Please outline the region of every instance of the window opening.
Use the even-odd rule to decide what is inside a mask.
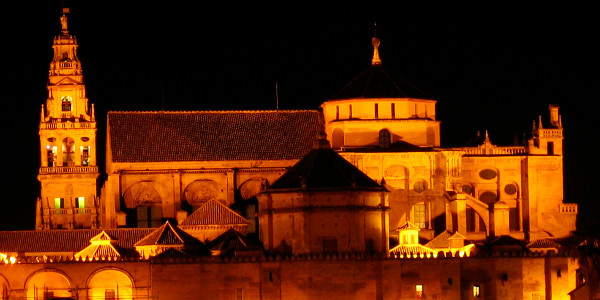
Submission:
[[[413,208],[414,224],[420,228],[426,228],[427,224],[426,215],[426,206],[424,203],[414,204]]]
[[[90,146],[82,146],[81,149],[82,153],[81,158],[82,162],[82,166],[89,166],[90,164],[89,147]]]
[[[423,286],[422,284],[418,284],[415,286],[416,298],[421,299],[419,298],[423,298]]]
[[[481,293],[480,295],[480,286],[478,285],[473,285],[473,296],[476,297],[480,297]]]
[[[71,97],[67,96],[63,96],[65,97],[62,97],[62,110],[63,112],[67,112],[72,110],[72,101]]]
[[[76,200],[76,207],[78,211],[78,213],[85,213],[85,197],[77,197]]]
[[[54,202],[55,214],[60,214],[62,213],[62,209],[64,209],[64,198],[54,198]]]
[[[384,129],[379,132],[379,144],[380,148],[387,149],[390,147],[391,141],[391,136],[389,131],[390,130]]]

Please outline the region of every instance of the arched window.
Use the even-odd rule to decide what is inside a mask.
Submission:
[[[332,137],[332,148],[334,149],[338,149],[344,146],[344,133],[342,129],[338,128],[337,128],[333,130]]]
[[[62,111],[64,112],[68,112],[72,110],[72,98],[69,96],[66,96],[62,97]]]
[[[391,141],[391,136],[389,130],[386,129],[382,129],[379,133],[379,144],[380,148],[386,149],[390,147]]]

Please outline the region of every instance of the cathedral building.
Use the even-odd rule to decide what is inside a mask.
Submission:
[[[497,146],[487,132],[476,146],[442,148],[440,122],[436,117],[436,102],[411,84],[394,80],[383,67],[379,38],[372,38],[372,64],[319,108],[300,110],[244,111],[112,111],[107,113],[106,141],[97,141],[94,106],[87,100],[76,38],[68,32],[67,8],[60,19],[61,32],[54,40],[46,100],[40,113],[40,196],[37,200],[35,230],[0,232],[0,299],[197,299],[201,293],[207,299],[323,299],[335,296],[365,299],[573,299],[585,295],[587,275],[571,252],[579,243],[574,236],[577,204],[563,202],[563,126],[558,105],[549,105],[549,117],[536,121],[525,145]],[[106,158],[106,170],[99,170],[97,157]],[[106,153],[98,153],[96,144],[106,142]],[[102,171],[107,180],[99,180]]]

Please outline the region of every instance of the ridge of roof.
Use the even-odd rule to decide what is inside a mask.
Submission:
[[[179,226],[211,225],[238,225],[240,224],[245,225],[250,224],[245,218],[223,204],[216,200],[213,199],[208,201],[187,217]]]
[[[178,228],[173,226],[167,221],[167,222],[154,230],[154,231],[133,245],[136,247],[140,246],[161,245],[179,245],[198,244],[202,243],[196,239],[182,230]]]

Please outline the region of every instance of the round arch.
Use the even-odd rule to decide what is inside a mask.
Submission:
[[[0,275],[0,299],[9,299],[9,297],[11,289],[10,285],[6,277],[1,274]]]
[[[154,205],[162,203],[162,199],[155,182],[151,181],[141,181],[134,184],[127,188],[123,194],[124,201],[127,208],[131,209],[135,208],[140,205]]]
[[[73,298],[72,283],[71,279],[62,271],[55,269],[42,269],[31,274],[27,279],[25,285],[26,295],[27,299],[46,299],[55,297],[56,298],[64,298],[66,299]]]
[[[87,281],[88,295],[88,299],[103,299],[112,297],[115,299],[133,299],[133,292],[135,288],[134,281],[129,273],[122,269],[114,267],[106,267],[95,271],[91,274]]]
[[[339,128],[335,128],[332,133],[332,140],[331,147],[334,149],[338,149],[344,146],[345,145],[344,136],[344,132],[343,130]]]
[[[199,179],[193,181],[185,187],[183,194],[184,198],[183,200],[187,202],[190,206],[194,207],[198,207],[207,202],[211,200],[218,200],[219,196],[219,190],[218,185],[215,181],[207,179]]]
[[[243,200],[248,200],[254,197],[263,191],[268,187],[269,183],[267,179],[260,177],[254,177],[247,180],[240,185],[239,190],[241,196]]]

